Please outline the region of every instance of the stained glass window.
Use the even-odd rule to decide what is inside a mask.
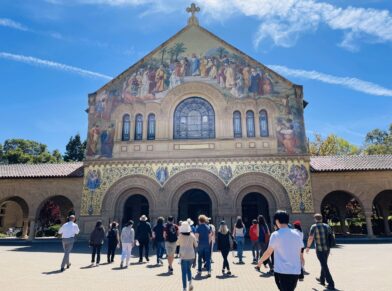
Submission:
[[[255,137],[255,131],[254,116],[254,112],[252,111],[247,111],[246,113],[246,117],[247,133],[247,137]]]
[[[155,114],[149,114],[148,117],[148,124],[147,139],[150,140],[155,140],[155,129],[156,125]]]
[[[203,99],[199,97],[190,97],[190,98],[183,100],[177,107],[174,114],[174,139],[211,139],[215,138],[215,113],[213,108],[210,103]]]
[[[259,114],[260,133],[260,136],[263,137],[268,137],[269,135],[268,122],[268,118],[267,111],[265,110],[261,110]]]
[[[130,116],[129,114],[125,114],[123,117],[122,134],[122,141],[129,141],[130,139]]]
[[[243,137],[242,136],[242,128],[241,117],[241,113],[239,111],[235,111],[233,114],[233,125],[234,137],[237,138]]]
[[[143,136],[143,116],[141,114],[137,114],[135,120],[135,140],[142,140]]]

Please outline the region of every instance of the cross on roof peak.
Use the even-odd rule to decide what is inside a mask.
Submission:
[[[197,17],[196,18],[195,13],[200,12],[200,8],[195,5],[197,4],[193,3],[189,6],[191,7],[186,8],[186,12],[191,13],[191,17],[188,20],[188,25],[199,25],[199,23]]]

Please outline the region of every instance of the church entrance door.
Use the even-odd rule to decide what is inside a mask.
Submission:
[[[137,223],[138,225],[139,220],[142,215],[146,215],[149,219],[149,204],[147,199],[143,195],[137,194],[129,197],[126,201],[124,205],[123,212],[122,225],[124,225],[127,221],[131,220],[130,219],[134,221],[136,227]]]
[[[268,225],[270,225],[270,221],[268,201],[266,199],[262,194],[255,192],[247,194],[242,201],[242,218],[245,225],[248,230],[253,219],[257,219],[257,216],[261,214],[263,215]]]
[[[212,201],[207,193],[199,189],[192,189],[187,191],[181,196],[178,207],[178,220],[185,220],[190,217],[197,225],[198,216],[202,214],[206,215],[207,217],[211,217],[212,213]]]

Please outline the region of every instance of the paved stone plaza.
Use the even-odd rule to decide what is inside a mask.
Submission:
[[[175,262],[173,276],[166,276],[166,259],[164,267],[155,267],[155,257],[151,259],[149,264],[137,264],[137,258],[132,258],[132,265],[127,269],[119,269],[119,256],[116,257],[116,263],[109,265],[105,264],[107,256],[103,256],[103,265],[89,269],[90,256],[88,247],[83,243],[76,244],[75,251],[71,256],[72,267],[63,273],[58,271],[62,256],[60,244],[52,243],[39,244],[35,243],[31,245],[18,245],[10,246],[0,245],[0,268],[1,272],[0,281],[1,290],[7,291],[28,290],[84,290],[149,290],[170,291],[181,290],[180,266]],[[330,258],[330,266],[338,289],[346,291],[375,291],[392,290],[392,280],[390,274],[390,263],[392,259],[392,244],[346,244],[334,249]],[[220,254],[214,253],[214,260],[212,278],[206,279],[203,274],[202,279],[194,281],[195,290],[239,290],[243,291],[266,290],[276,290],[273,278],[256,272],[250,263],[251,253],[246,251],[246,265],[232,265],[233,277],[228,278],[220,276],[221,264]],[[305,277],[305,281],[299,283],[297,290],[309,290],[316,291],[325,290],[314,280],[319,271],[319,266],[314,251],[306,256],[306,271],[311,273]]]

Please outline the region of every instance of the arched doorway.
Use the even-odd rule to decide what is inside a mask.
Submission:
[[[185,220],[190,217],[195,223],[197,223],[199,215],[203,214],[208,217],[212,217],[212,203],[211,199],[208,194],[204,191],[199,189],[192,189],[183,193],[179,201],[178,208],[178,220]]]
[[[336,234],[349,235],[367,234],[366,223],[365,217],[362,205],[358,199],[353,195],[347,192],[341,191],[334,191],[325,196],[321,204],[321,213],[322,213],[324,222],[329,224],[333,229]]]
[[[263,215],[266,220],[267,224],[270,225],[269,207],[267,199],[261,194],[256,192],[252,192],[247,194],[242,200],[241,204],[242,210],[242,218],[245,225],[248,230],[254,218],[256,220],[258,215]]]
[[[392,190],[386,190],[379,193],[375,198],[373,202],[373,216],[372,221],[373,227],[373,231],[375,235],[391,235],[392,225]]]
[[[149,203],[146,197],[140,194],[136,194],[127,198],[127,199],[124,204],[123,211],[122,222],[123,226],[127,221],[132,220],[133,220],[135,224],[137,224],[139,220],[139,219],[142,215],[146,215],[149,219]]]
[[[44,201],[38,209],[37,222],[36,237],[48,237],[55,236],[61,224],[65,223],[70,214],[75,214],[74,206],[70,199],[66,197],[61,195],[57,195],[49,198]]]
[[[26,236],[28,231],[28,217],[29,211],[27,203],[22,198],[18,197],[10,197],[0,203],[0,232],[5,233],[9,236],[13,236],[20,237]]]

